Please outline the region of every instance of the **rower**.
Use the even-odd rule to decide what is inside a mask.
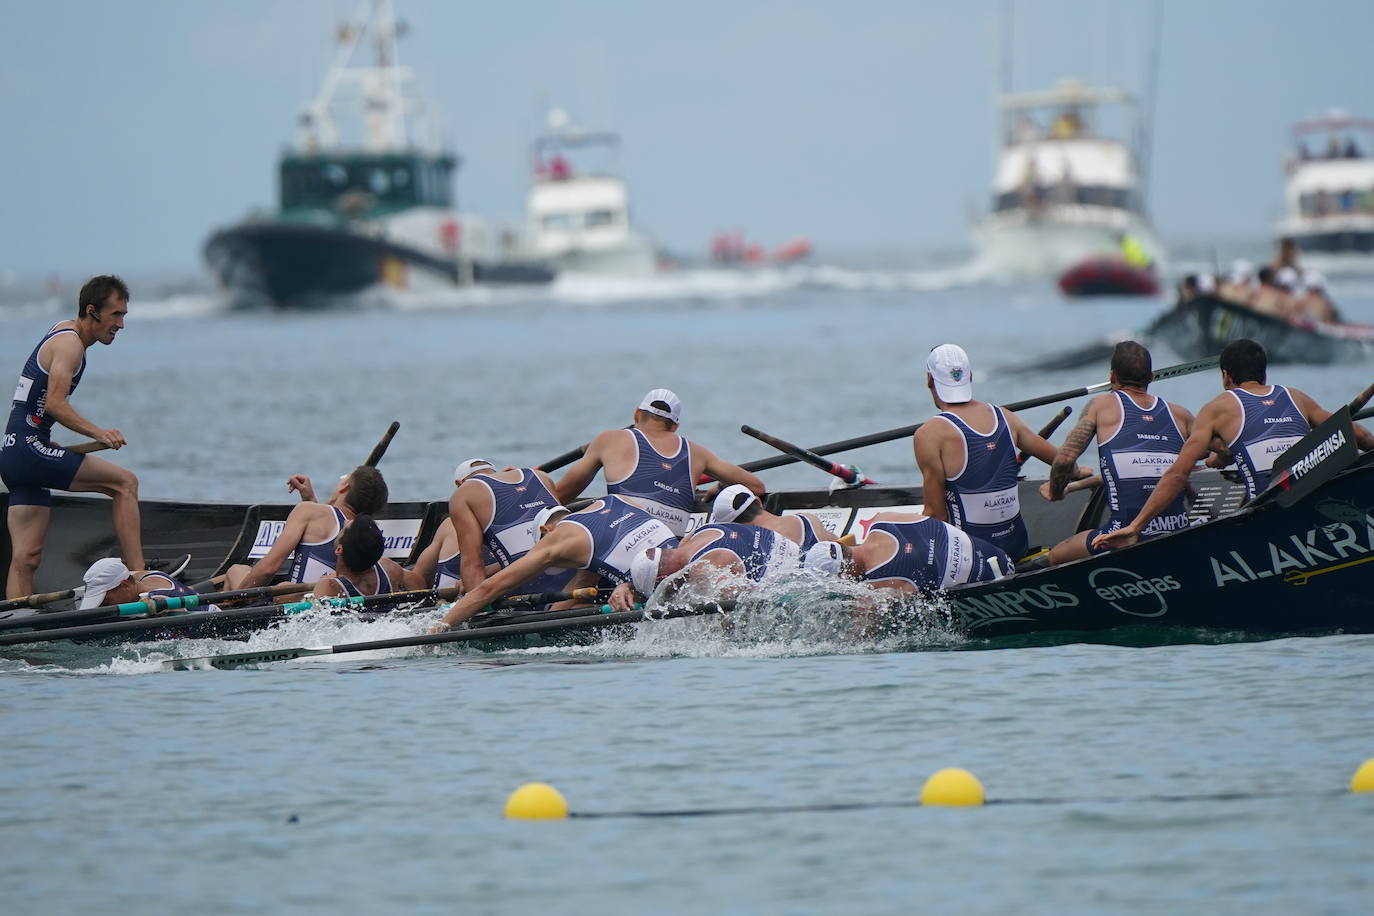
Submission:
[[[1026,452],[1050,465],[1058,449],[1030,429],[1014,412],[972,398],[972,371],[967,353],[956,344],[942,344],[932,349],[927,361],[927,382],[934,404],[942,413],[921,425],[912,439],[915,458],[923,477],[924,511],[927,516],[957,526],[1014,557],[1023,557],[1028,547],[1028,533],[1019,508],[1017,451]],[[1074,474],[1078,478],[1091,476],[1091,470],[1080,466]]]
[[[1205,404],[1196,416],[1190,434],[1170,469],[1160,478],[1150,496],[1133,521],[1118,530],[1098,535],[1093,543],[1097,549],[1125,547],[1135,543],[1146,526],[1169,507],[1184,489],[1191,469],[1211,451],[1214,436],[1227,445],[1230,455],[1209,459],[1208,465],[1219,468],[1234,458],[1246,486],[1246,501],[1252,500],[1268,486],[1273,462],[1313,428],[1332,416],[1308,395],[1294,388],[1267,384],[1267,355],[1261,344],[1243,337],[1228,344],[1220,353],[1219,364],[1224,392]],[[1374,435],[1360,425],[1353,426],[1357,447],[1366,451],[1374,448]]]
[[[554,494],[554,483],[547,473],[535,468],[509,468],[500,471],[487,459],[473,458],[460,463],[454,476],[462,481],[449,499],[450,517],[457,537],[461,575],[465,588],[470,590],[487,578],[484,549],[503,567],[508,567],[525,555],[538,539],[538,528],[534,521],[541,509],[560,505]],[[534,591],[560,592],[573,576],[560,568],[530,583]]]
[[[87,350],[97,342],[110,346],[124,325],[130,292],[120,277],[104,275],[91,278],[79,291],[77,319],[57,323],[39,341],[22,368],[9,417],[0,446],[0,477],[9,490],[7,520],[12,553],[5,585],[7,598],[21,597],[32,592],[34,575],[41,561],[46,533],[51,517],[51,489],[102,493],[112,498],[113,527],[124,562],[135,569],[144,567],[137,479],[133,473],[97,456],[77,454],[51,442],[51,431],[55,422],[108,448],[119,450],[127,441],[118,428],[102,429],[79,414],[68,401],[84,376]]]
[[[662,388],[648,391],[634,413],[634,424],[628,429],[608,430],[592,438],[583,456],[568,469],[557,485],[558,502],[565,504],[580,496],[598,471],[603,468],[608,495],[618,495],[664,521],[678,537],[686,533],[695,505],[695,482],[705,473],[723,485],[741,484],[758,496],[767,490],[758,476],[720,458],[708,449],[678,434],[682,403],[672,391]]]
[[[461,556],[451,516],[444,518],[433,536],[408,573],[406,587],[416,589],[429,588],[440,589],[461,585]],[[483,562],[490,574],[501,568],[485,545],[482,549]],[[461,486],[467,470],[467,461],[457,467],[454,472],[454,488]]]
[[[674,547],[655,547],[640,552],[631,563],[631,581],[616,586],[608,601],[613,611],[633,610],[636,596],[646,600],[654,593],[658,583],[682,570],[687,572],[675,580],[678,587],[689,583],[705,581],[718,585],[724,577],[734,577],[736,586],[742,585],[741,579],[757,582],[770,574],[798,569],[801,553],[795,542],[771,529],[752,524],[728,523],[711,523],[693,532]]]
[[[404,582],[405,571],[393,561],[384,557],[385,539],[378,525],[370,515],[360,514],[345,524],[335,543],[335,569],[321,575],[315,591],[316,597],[364,597],[390,593],[397,590],[394,583]]]
[[[266,554],[252,566],[237,564],[226,570],[226,585],[231,590],[262,586],[270,583],[288,557],[295,555],[287,577],[290,582],[312,582],[335,569],[337,539],[348,521],[360,515],[374,516],[387,505],[388,487],[377,468],[363,465],[341,478],[327,504],[305,501],[292,508],[280,533]]]
[[[574,588],[595,584],[598,579],[614,586],[629,581],[632,559],[646,549],[677,540],[664,522],[620,497],[607,495],[579,511],[562,515],[555,509],[540,516],[540,538],[523,556],[468,591],[429,632],[441,632],[467,619],[493,600],[511,594],[552,567],[580,571],[569,585]]]
[[[144,598],[180,598],[198,595],[196,591],[175,578],[176,574],[150,570],[131,571],[120,559],[107,557],[97,561],[88,568],[83,577],[85,591],[79,605],[80,611],[117,604],[131,603]],[[214,604],[199,609],[207,611],[220,610]]]
[[[836,536],[814,515],[803,513],[787,516],[779,516],[764,509],[757,495],[742,485],[735,484],[723,489],[713,502],[709,518],[711,524],[736,522],[770,529],[797,544],[802,554],[820,540],[837,540]]]
[[[1125,526],[1144,505],[1161,475],[1173,464],[1192,429],[1193,415],[1186,409],[1146,393],[1153,378],[1151,354],[1145,347],[1134,341],[1123,341],[1114,346],[1109,377],[1112,390],[1093,399],[1085,408],[1076,427],[1068,434],[1052,465],[1049,479],[1041,487],[1041,495],[1051,502],[1063,499],[1077,462],[1092,439],[1097,438],[1102,481],[1106,486],[1110,515],[1103,527],[1076,533],[1052,548],[1047,561],[1052,565],[1102,552],[1091,545],[1096,536]],[[1178,494],[1142,532],[1142,540],[1188,527],[1190,521],[1183,493]]]
[[[803,558],[803,568],[857,579],[874,587],[906,592],[926,593],[970,582],[992,581],[1010,573],[1012,559],[999,548],[939,519],[906,513],[887,512],[878,514],[865,540],[852,548],[837,542],[821,542],[811,548]]]

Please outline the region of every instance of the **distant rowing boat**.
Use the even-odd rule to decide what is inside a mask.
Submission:
[[[1217,353],[1231,341],[1242,338],[1256,340],[1264,346],[1271,364],[1290,363],[1324,364],[1367,360],[1374,354],[1374,326],[1337,324],[1308,320],[1298,321],[1259,312],[1247,306],[1212,295],[1202,295],[1186,303],[1181,302],[1157,318],[1147,334],[1163,341],[1183,358],[1193,358]]]
[[[1191,510],[1199,525],[1130,549],[949,591],[948,613],[936,622],[975,636],[1101,631],[1143,625],[1228,631],[1248,635],[1327,632],[1374,632],[1374,456],[1366,456],[1293,507],[1266,505],[1236,512],[1243,488],[1218,472],[1202,472],[1192,478],[1198,496]],[[190,550],[196,559],[188,575],[199,578],[262,555],[280,530],[290,505],[232,506],[148,501],[142,505],[148,530],[161,533],[148,539],[148,551]],[[87,564],[115,549],[107,530],[107,508],[95,498],[54,497],[54,519],[41,587],[78,582]],[[767,496],[770,512],[814,511],[836,532],[864,536],[874,516],[883,511],[918,511],[922,502],[920,487],[874,487],[843,491],[782,491]],[[1038,481],[1022,481],[1020,495],[1033,542],[1049,546],[1073,532],[1097,526],[1106,515],[1103,497],[1077,493],[1060,503],[1046,503],[1037,495]],[[445,515],[446,503],[392,503],[380,518],[389,556],[403,561],[423,550]]]

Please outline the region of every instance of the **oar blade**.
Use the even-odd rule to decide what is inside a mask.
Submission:
[[[1291,506],[1301,500],[1355,461],[1359,457],[1348,405],[1339,409],[1276,459],[1271,471],[1270,485],[1256,500],[1256,504],[1271,499],[1283,507]]]
[[[307,657],[333,654],[333,647],[291,647],[293,648],[271,649],[251,652],[182,658],[164,660],[161,664],[164,671],[179,670],[206,670],[215,669],[224,670],[297,659]]]

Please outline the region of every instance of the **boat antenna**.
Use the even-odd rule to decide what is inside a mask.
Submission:
[[[1014,51],[1013,47],[1014,29],[1014,0],[1005,0],[1003,5],[1001,47],[1001,78],[1002,90],[1004,94],[1010,94],[1013,90],[1013,59]]]
[[[1160,65],[1163,5],[1157,0],[1152,6],[1149,54],[1145,87],[1145,98],[1138,131],[1137,153],[1140,175],[1140,193],[1142,201],[1146,200],[1150,173],[1153,123],[1155,115]]]

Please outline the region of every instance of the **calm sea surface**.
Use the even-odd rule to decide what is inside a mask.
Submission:
[[[1374,754],[1374,637],[1345,636],[1209,646],[1000,648],[942,632],[865,645],[822,628],[726,636],[704,621],[680,621],[587,645],[537,649],[392,651],[277,664],[256,671],[160,673],[160,658],[242,649],[226,640],[105,648],[52,645],[0,649],[1,766],[10,779],[0,802],[0,896],[8,912],[910,913],[1102,912],[1367,913],[1374,896],[1374,798],[1343,793],[1354,768]],[[117,458],[140,473],[145,498],[283,501],[289,473],[311,473],[322,488],[363,459],[393,418],[403,425],[382,465],[396,499],[442,499],[456,461],[475,455],[513,464],[539,463],[625,422],[645,389],[670,386],[684,399],[684,432],[737,462],[770,454],[738,426],[742,422],[808,445],[915,422],[932,412],[922,373],[926,351],[949,339],[970,350],[979,397],[1003,402],[1105,380],[1105,366],[1047,374],[1013,374],[1003,367],[1149,322],[1161,301],[1066,303],[1046,287],[955,286],[932,274],[819,268],[753,275],[697,272],[639,285],[569,280],[549,292],[413,292],[310,315],[226,311],[212,294],[139,297],[115,346],[93,349],[76,408],[131,440]],[[368,623],[303,618],[252,638],[250,647],[330,644],[414,633],[423,625],[400,619]],[[531,779],[557,785],[578,815],[750,809],[708,816],[634,816],[524,823],[501,819],[505,796]],[[13,372],[64,307],[21,302],[0,306],[0,372]],[[996,804],[964,811],[912,807],[925,776],[946,765],[976,772]],[[1333,406],[1370,382],[1370,366],[1277,368],[1272,375]],[[883,483],[915,479],[908,441],[849,456]],[[1158,393],[1195,409],[1220,388],[1215,372],[1159,384]],[[1353,320],[1374,321],[1374,281],[1336,285],[1336,296]],[[765,473],[774,488],[823,485],[820,472],[797,466]],[[1161,349],[1156,367],[1180,361]]]

